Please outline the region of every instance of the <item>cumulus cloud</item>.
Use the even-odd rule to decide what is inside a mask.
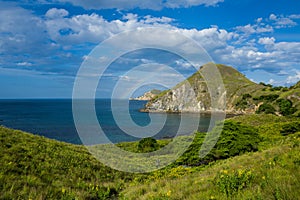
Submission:
[[[275,38],[273,37],[262,37],[264,38],[259,38],[258,42],[259,44],[268,45],[274,45],[275,41]]]
[[[259,18],[255,20],[253,24],[242,25],[231,29],[231,31],[214,26],[202,29],[190,29],[175,27],[176,21],[167,17],[139,16],[133,13],[127,13],[121,18],[113,20],[108,20],[96,13],[89,14],[69,15],[68,11],[64,9],[54,8],[49,9],[45,14],[45,16],[37,17],[32,12],[22,8],[0,3],[0,32],[6,34],[0,34],[0,52],[2,56],[0,58],[0,65],[14,65],[21,68],[31,68],[37,70],[51,72],[57,71],[73,75],[76,71],[74,68],[64,67],[67,63],[78,67],[83,59],[88,59],[88,57],[84,57],[93,47],[109,37],[128,30],[139,30],[149,27],[161,27],[184,35],[194,40],[205,48],[215,62],[232,65],[243,71],[262,69],[277,74],[284,71],[290,72],[294,68],[300,68],[300,42],[278,42],[275,37],[268,35],[275,30],[273,29],[294,26],[299,16],[295,15],[284,16],[272,14],[267,18]],[[178,44],[187,51],[194,51],[190,46],[184,46],[183,41],[179,41],[178,38],[169,38],[161,30],[149,32],[146,38],[135,38],[134,34],[131,41],[117,41],[119,45],[134,45],[134,41],[139,42],[148,42],[149,44],[154,40],[159,41],[163,44],[170,43],[170,45]],[[179,5],[183,7],[201,3],[208,6],[222,1],[207,1],[203,0],[177,1],[157,1],[169,7]],[[112,2],[106,1],[78,1],[77,3],[94,4],[98,7],[101,3],[108,6]],[[178,60],[174,63],[185,68],[190,68],[188,64]],[[152,61],[133,60],[119,60],[125,62],[147,63]],[[287,81],[291,82],[296,78],[291,76]],[[138,1],[146,7],[148,0],[144,4]],[[281,75],[287,77],[287,73]],[[14,63],[10,62],[14,59]]]
[[[295,75],[288,76],[286,82],[286,83],[290,84],[294,84],[298,82],[300,79],[300,71],[296,70],[295,73]]]
[[[8,3],[0,2],[0,48],[1,56],[0,61],[1,65],[8,67],[17,63],[27,62],[31,55],[41,56],[49,50],[47,44],[47,35],[45,32],[45,27],[43,21],[39,18],[35,16],[29,11],[25,9],[18,7]]]
[[[69,12],[67,10],[63,9],[51,8],[53,9],[48,10],[46,14],[44,15],[48,18],[58,18],[65,17],[69,15]]]
[[[269,17],[269,18],[273,24],[275,28],[284,28],[296,26],[297,24],[296,22],[291,19],[297,19],[298,15],[290,15],[289,17],[285,17],[281,15],[280,16],[274,15],[276,14],[271,14]]]

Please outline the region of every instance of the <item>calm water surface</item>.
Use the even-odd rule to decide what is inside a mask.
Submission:
[[[58,140],[76,144],[81,144],[81,141],[74,124],[72,112],[72,99],[48,99],[36,100],[0,100],[0,124],[10,128],[18,129]],[[125,141],[132,141],[141,139],[129,135],[119,128],[114,119],[111,109],[111,101],[108,99],[97,99],[95,102],[95,106],[98,120],[106,136],[114,143]],[[156,118],[156,121],[163,121],[159,119],[166,118],[167,119],[162,128],[155,136],[156,139],[173,137],[178,130],[181,118],[181,114],[174,114],[154,113],[152,117]],[[151,121],[148,113],[139,112],[139,109],[145,105],[146,101],[130,101],[129,111],[132,119],[138,126],[147,126]],[[201,131],[206,131],[210,122],[210,115],[201,115],[198,130]],[[118,113],[126,115],[124,105],[120,102],[113,106],[121,112]],[[184,114],[192,123],[195,116],[200,114]],[[190,134],[190,131],[187,126],[186,129],[181,130],[180,134]],[[126,127],[130,129],[130,128],[134,129],[136,127]],[[144,137],[146,133],[140,133]],[[102,143],[98,141],[97,143]]]

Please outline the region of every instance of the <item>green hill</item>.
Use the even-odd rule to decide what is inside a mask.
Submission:
[[[263,83],[257,84],[249,80],[242,74],[232,67],[219,64],[216,64],[217,67],[222,77],[226,93],[226,113],[231,114],[252,114],[257,112],[260,113],[271,113],[279,115],[297,115],[300,111],[300,88],[298,83],[294,86],[289,88],[283,87],[275,87]],[[201,74],[206,68],[210,67],[210,63],[200,68],[199,71],[194,74],[186,80],[178,84],[172,89],[164,91],[151,100],[146,106],[144,111],[151,112],[210,112],[211,108],[210,95],[205,81]],[[192,89],[195,95],[192,95],[191,90]]]
[[[300,195],[300,162],[299,158],[300,138],[300,125],[299,118],[293,117],[283,117],[264,115],[245,115],[226,120],[222,133],[214,149],[203,159],[199,159],[199,151],[206,133],[196,133],[194,141],[190,147],[177,161],[163,169],[149,173],[141,174],[134,174],[117,171],[104,166],[93,157],[83,146],[69,144],[6,128],[0,126],[0,149],[1,153],[0,176],[0,199],[227,199],[297,199]],[[121,143],[117,145],[126,150],[136,152],[146,152],[155,150],[167,144],[171,140],[143,140],[139,142]],[[192,136],[181,136],[181,141],[187,141]]]
[[[0,158],[1,162],[0,167],[0,199],[75,199],[76,196],[79,199],[99,199],[106,197],[114,197],[122,185],[122,182],[126,181],[132,177],[121,172],[116,171],[104,166],[95,159],[89,153],[84,147],[65,143],[18,131],[0,127]]]

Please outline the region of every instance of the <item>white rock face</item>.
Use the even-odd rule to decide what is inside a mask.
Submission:
[[[210,98],[206,85],[200,79],[197,84],[190,85],[187,81],[180,85],[181,86],[176,87],[163,96],[152,102],[148,102],[146,109],[150,112],[203,112],[211,110],[210,103]]]
[[[143,95],[136,98],[131,98],[131,100],[144,100],[148,101],[152,99],[156,96],[157,96],[158,92],[159,93],[161,92],[158,90],[153,90],[149,91],[143,94]]]

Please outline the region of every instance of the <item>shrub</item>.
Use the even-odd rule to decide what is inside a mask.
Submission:
[[[247,99],[253,97],[251,95],[247,93],[248,94],[243,94],[242,99]]]
[[[242,97],[242,99],[236,103],[236,106],[240,108],[244,109],[248,107],[248,103],[247,99],[251,98],[252,96],[251,95],[247,93],[248,94],[243,94]]]
[[[221,134],[219,138],[209,138],[204,145],[203,142],[205,135],[198,132],[193,143],[177,162],[178,164],[191,165],[193,166],[207,164],[212,161],[220,159],[224,159],[238,155],[248,152],[257,151],[258,149],[258,143],[260,142],[260,138],[258,134],[256,129],[250,126],[243,125],[237,122],[229,121],[225,121]],[[211,147],[209,146],[214,145],[213,149],[203,158],[199,158],[199,151],[203,148],[201,154],[205,153],[206,149],[205,147]],[[222,127],[216,126],[212,131],[216,131]],[[215,135],[214,133],[210,133],[210,135]]]
[[[295,132],[300,132],[300,122],[292,122],[287,124],[286,124],[282,126],[282,128],[280,132],[283,135],[287,135],[297,133]]]
[[[147,138],[143,138],[143,139],[139,141],[138,146],[138,151],[141,152],[145,153],[147,152],[151,152],[156,150],[160,147],[159,146],[157,142],[154,138],[149,137]]]
[[[293,104],[292,101],[291,101],[287,99],[280,99],[275,102],[277,102],[279,106],[280,112],[283,116],[286,116],[294,114],[297,110],[294,106],[293,108]]]
[[[275,109],[273,106],[267,103],[265,103],[261,105],[260,106],[256,112],[258,114],[263,113],[270,114],[274,114],[276,110]]]
[[[218,159],[223,159],[231,157],[242,154],[248,152],[257,151],[258,149],[258,143],[260,142],[260,138],[258,134],[256,129],[250,126],[243,125],[237,122],[230,121],[226,121],[224,124],[223,129],[221,135],[214,148],[210,153],[210,154],[215,160]]]

